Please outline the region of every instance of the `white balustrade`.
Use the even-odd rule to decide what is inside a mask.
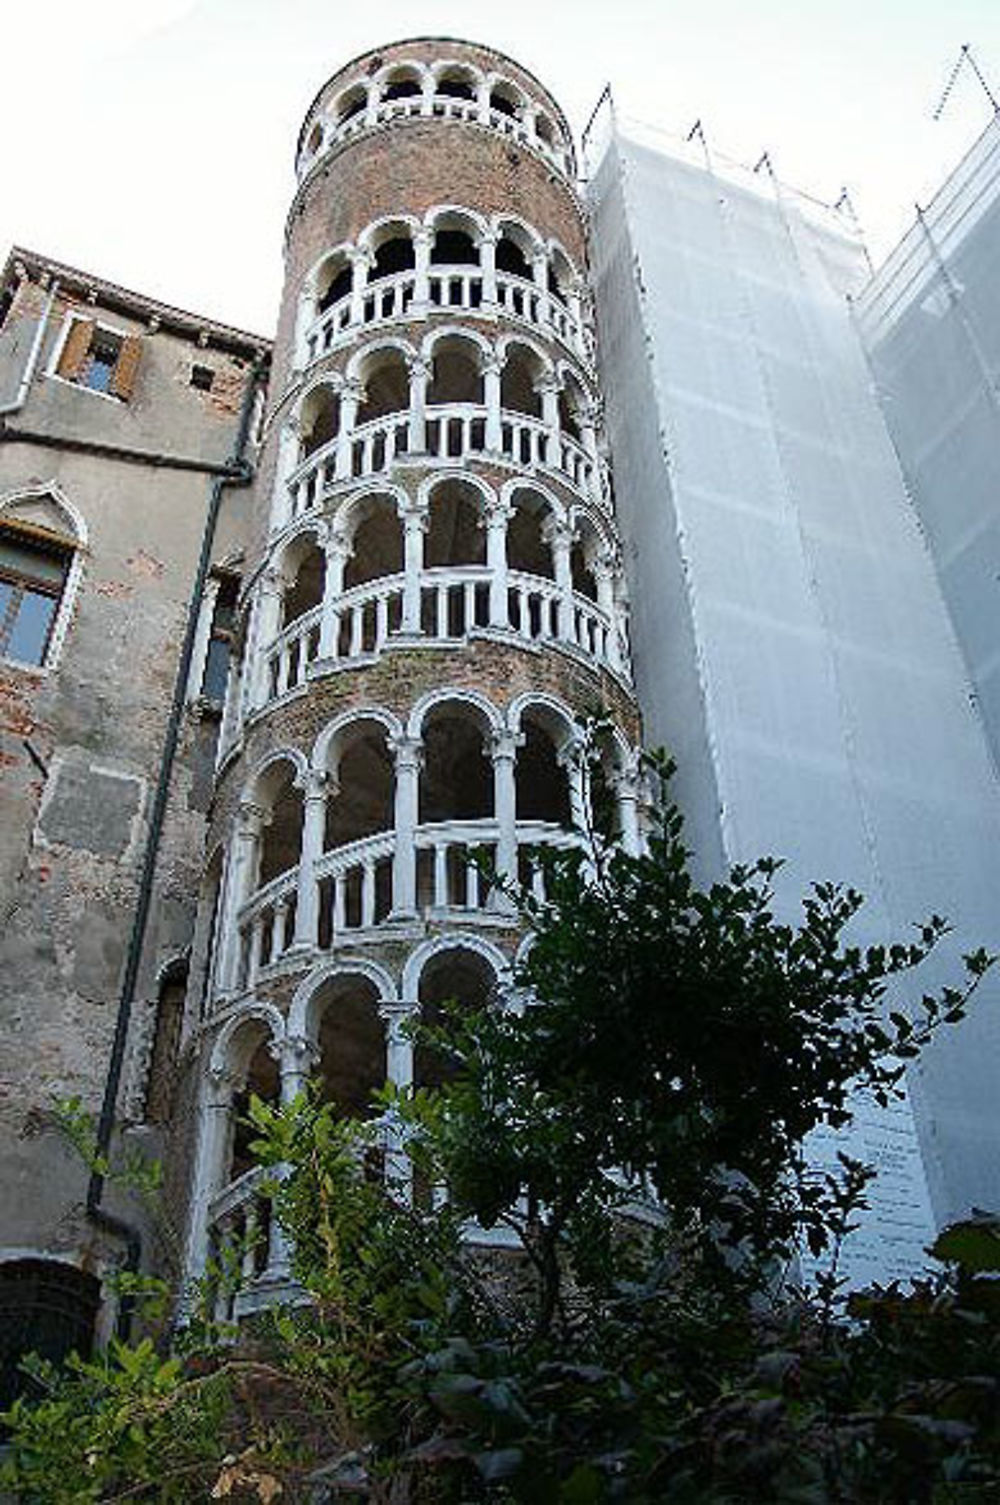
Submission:
[[[242,990],[253,986],[262,967],[278,960],[292,945],[294,938],[296,897],[298,870],[296,865],[257,890],[238,912],[237,925],[240,940],[238,986]]]
[[[276,698],[305,682],[307,666],[318,654],[321,626],[322,606],[316,606],[290,623],[266,651],[267,662],[266,683],[268,700]]]
[[[356,336],[360,328],[410,317],[416,288],[416,272],[410,270],[377,280],[364,289],[360,302],[360,318],[352,317],[352,295],[347,292],[320,315],[305,336],[308,363],[336,348],[341,342]],[[513,274],[500,272],[496,274],[497,304],[504,314],[559,340],[581,358],[590,362],[592,353],[581,326],[565,305],[555,296],[532,281]],[[480,267],[458,266],[431,266],[428,275],[428,293],[431,309],[474,314],[483,308],[483,276]]]
[[[426,416],[426,444],[428,454],[436,459],[457,460],[484,453],[486,446],[486,413],[484,408],[476,404],[456,403],[428,406]]]
[[[470,312],[481,308],[483,299],[483,278],[479,267],[441,267],[431,266],[428,277],[429,299],[432,307]]]
[[[316,878],[320,885],[320,934],[322,938],[360,929],[368,929],[384,920],[392,909],[392,867],[395,844],[394,832],[388,831],[350,842],[324,854],[315,867]]]
[[[605,667],[617,669],[612,621],[601,607],[576,591],[566,598],[554,580],[519,571],[507,572],[507,628],[526,642],[569,645]],[[330,661],[348,663],[379,655],[402,633],[406,577],[399,573],[349,588],[333,601],[334,624],[330,633]],[[454,643],[490,627],[490,592],[492,573],[485,565],[431,568],[419,574],[419,637],[426,642]],[[318,660],[323,609],[320,605],[290,624],[266,651],[265,705],[306,681],[309,666]]]
[[[420,620],[422,637],[438,640],[453,640],[465,637],[474,628],[486,628],[489,624],[489,595],[491,572],[484,567],[431,568],[422,573],[420,591]]]
[[[389,469],[396,458],[406,454],[408,449],[409,423],[409,411],[398,411],[358,426],[348,438],[349,452],[347,475],[356,478],[380,473]]]
[[[398,574],[354,587],[342,593],[334,605],[336,624],[331,635],[332,656],[336,661],[350,660],[379,653],[392,634],[401,630],[404,576]]]
[[[235,1179],[210,1202],[208,1213],[211,1269],[210,1284],[214,1291],[213,1315],[216,1321],[234,1321],[254,1308],[255,1304],[248,1296],[248,1289],[256,1283],[273,1285],[287,1280],[282,1239],[272,1208],[272,1200],[268,1190],[274,1180],[274,1172],[266,1167],[254,1167]]]
[[[489,874],[495,864],[502,836],[499,822],[492,816],[476,820],[455,820],[417,825],[413,836],[412,859],[415,866],[416,908],[421,912],[463,911],[480,913],[494,911]],[[393,914],[393,869],[396,841],[395,831],[389,830],[355,840],[324,853],[313,866],[314,880],[319,888],[319,945],[327,949],[341,938],[382,925]],[[294,936],[294,901],[299,873],[296,867],[258,891],[239,911],[238,924],[246,965],[239,982],[243,989],[252,986],[261,968],[274,963],[291,948]],[[516,821],[514,831],[519,878],[543,895],[543,881],[530,858],[533,848],[565,848],[577,844],[578,837],[555,822]]]

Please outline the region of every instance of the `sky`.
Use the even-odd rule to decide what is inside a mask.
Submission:
[[[419,6],[396,0],[350,4],[343,0],[49,0],[37,15],[21,3],[7,8],[3,28],[5,70],[0,116],[5,152],[0,191],[0,252],[17,243],[182,307],[268,336],[273,330],[281,282],[281,239],[293,182],[293,153],[300,122],[316,90],[342,63],[361,51],[410,35],[457,35],[499,47],[533,70],[561,102],[577,135],[609,82],[620,113],[679,137],[699,118],[713,148],[751,166],[766,148],[781,181],[832,203],[846,185],[876,263],[882,259],[985,126],[993,107],[970,71],[962,73],[940,122],[931,119],[961,45],[967,42],[993,91],[1000,97],[1000,2],[992,0],[689,0],[685,4],[651,0],[432,0]]]

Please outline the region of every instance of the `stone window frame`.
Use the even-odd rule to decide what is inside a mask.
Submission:
[[[70,309],[66,313],[52,352],[46,374],[49,378],[73,386],[117,405],[129,402],[133,396],[142,347],[142,336],[77,309]],[[115,363],[111,369],[108,390],[92,384],[85,377],[95,336],[103,336],[118,342],[118,351]],[[83,345],[81,326],[90,326],[85,349]]]
[[[36,676],[44,677],[58,665],[68,630],[88,551],[88,533],[83,516],[55,480],[12,489],[0,494],[0,531],[30,538],[34,543],[51,544],[52,552],[69,553],[69,561],[64,577],[56,613],[50,628],[42,662],[36,665],[0,653],[0,662]],[[65,531],[57,531],[17,516],[17,509],[27,504],[47,501],[61,514],[67,523]]]

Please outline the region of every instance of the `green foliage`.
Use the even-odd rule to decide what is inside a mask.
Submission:
[[[112,1500],[272,1499],[597,1504],[601,1502],[936,1502],[1000,1498],[1000,1221],[983,1214],[945,1232],[931,1251],[945,1268],[906,1291],[893,1286],[845,1298],[839,1257],[867,1199],[872,1170],[842,1154],[836,1171],[811,1173],[801,1143],[816,1126],[844,1127],[860,1092],[886,1104],[899,1090],[904,1069],[942,1025],[958,1022],[991,957],[969,956],[965,982],[904,1010],[898,991],[948,928],[934,916],[909,941],[861,950],[848,939],[861,898],[830,884],[813,887],[794,926],[773,915],[774,860],[740,868],[704,892],[691,881],[678,812],[663,798],[647,854],[634,856],[592,834],[586,853],[543,854],[546,900],[515,895],[535,941],[517,976],[523,1008],[451,1009],[438,1029],[418,1031],[454,1068],[440,1091],[380,1092],[369,1123],[349,1123],[311,1092],[279,1110],[254,1100],[249,1110],[304,1299],[237,1331],[197,1314],[171,1358],[144,1342],[56,1372],[39,1367],[46,1398],[14,1406],[6,1483],[27,1505]],[[811,1291],[788,1284],[788,1259],[804,1245],[825,1262]],[[486,1253],[464,1236],[472,1228],[516,1231],[520,1253]],[[86,1154],[88,1124],[74,1108],[68,1124]],[[671,765],[652,759],[652,774],[665,784]],[[213,1281],[239,1279],[239,1257]]]

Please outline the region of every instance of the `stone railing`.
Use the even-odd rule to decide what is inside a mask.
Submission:
[[[413,578],[409,622],[407,616],[408,577],[402,573],[383,577],[344,590],[328,609],[333,618],[324,632],[323,606],[314,607],[286,627],[264,651],[264,671],[260,679],[259,705],[267,705],[306,682],[313,663],[350,665],[379,655],[396,642],[453,644],[466,641],[472,632],[494,630],[531,644],[571,647],[602,667],[622,672],[623,654],[617,631],[605,610],[577,591],[564,591],[554,580],[520,571],[506,571],[506,593],[501,579],[498,601],[494,599],[492,570],[483,565],[426,568]]]
[[[234,1321],[275,1302],[278,1290],[291,1286],[287,1243],[273,1213],[270,1192],[264,1189],[274,1183],[275,1171],[262,1167],[255,1167],[241,1175],[222,1190],[209,1204],[210,1283],[214,1294],[213,1313],[216,1321]]]
[[[303,356],[307,365],[355,337],[362,328],[439,311],[470,314],[499,312],[507,318],[524,323],[548,337],[555,337],[574,354],[590,363],[593,351],[581,325],[557,296],[530,280],[509,273],[496,272],[496,303],[487,300],[483,274],[478,266],[430,266],[427,278],[427,304],[415,306],[417,276],[413,269],[369,283],[358,300],[348,291],[318,317],[305,335]]]
[[[294,939],[298,870],[296,866],[279,875],[257,891],[240,909],[237,919],[240,940],[237,986],[241,991],[253,985],[261,968],[278,960],[291,946]]]
[[[329,129],[321,147],[310,157],[300,159],[300,178],[330,150],[364,133],[395,121],[423,118],[466,121],[489,127],[506,137],[537,151],[562,174],[569,177],[571,170],[566,151],[539,135],[532,124],[477,100],[437,94],[422,93],[368,104]]]
[[[537,418],[504,409],[497,416],[497,433],[491,450],[489,414],[485,406],[472,402],[428,405],[424,421],[424,447],[421,453],[411,448],[412,418],[406,409],[357,425],[353,430],[327,442],[298,463],[289,475],[286,521],[300,517],[321,505],[325,495],[339,481],[358,480],[385,474],[402,458],[414,463],[460,463],[474,458],[498,458],[520,470],[550,469],[579,493],[607,510],[609,505],[600,466],[579,442]]]

